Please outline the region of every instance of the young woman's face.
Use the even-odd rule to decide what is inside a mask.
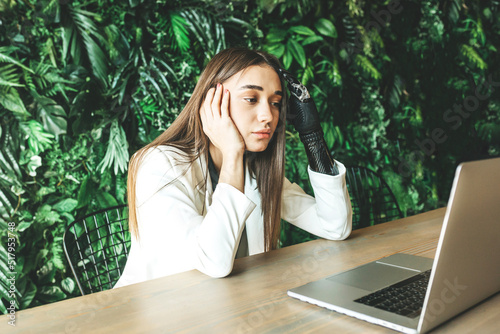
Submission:
[[[230,93],[229,110],[230,115],[235,125],[239,131],[245,143],[247,151],[256,152],[264,151],[267,147],[275,131],[279,120],[281,103],[283,94],[280,80],[278,75],[271,67],[254,65],[247,68],[234,75],[223,83],[224,89],[228,89]]]

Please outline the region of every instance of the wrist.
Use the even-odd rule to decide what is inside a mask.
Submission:
[[[219,178],[219,183],[226,183],[231,185],[243,193],[244,193],[244,167],[243,158],[244,152],[231,152],[231,153],[223,155]]]
[[[242,164],[244,155],[244,150],[238,150],[234,151],[222,152],[222,164],[233,165],[237,165],[240,161]]]

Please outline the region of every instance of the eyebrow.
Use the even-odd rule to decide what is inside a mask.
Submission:
[[[261,86],[248,84],[240,87],[239,90],[243,90],[248,89],[261,91],[265,90]],[[278,91],[280,90],[276,91],[273,93],[280,96],[284,96],[283,95],[282,91]]]

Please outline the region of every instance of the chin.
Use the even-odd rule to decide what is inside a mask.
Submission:
[[[256,152],[254,153],[261,152],[262,152],[266,150],[268,146],[267,144],[263,145],[263,144],[259,145],[247,145],[246,150],[250,152]]]
[[[266,148],[262,148],[264,149],[247,149],[248,153],[249,152],[257,153],[265,151]]]

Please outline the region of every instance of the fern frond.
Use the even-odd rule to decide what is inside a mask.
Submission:
[[[118,172],[123,173],[127,170],[128,160],[129,162],[128,144],[125,132],[121,126],[119,125],[117,120],[114,120],[111,125],[110,131],[110,135],[106,152],[105,156],[97,168],[103,173],[109,168],[113,167],[113,170],[116,176]]]
[[[6,83],[5,86],[16,87],[23,86],[25,86],[20,83],[20,80],[21,76],[14,64],[10,64],[0,67],[0,80],[4,81]]]
[[[174,49],[178,49],[182,52],[186,52],[190,46],[189,33],[187,29],[188,25],[185,19],[176,12],[170,12],[170,30],[172,38]]]
[[[94,21],[97,15],[88,11],[75,8],[69,8],[67,19],[68,21],[64,27],[63,40],[63,56],[66,60],[69,54],[75,63],[82,64],[84,58],[88,59],[92,67],[92,71],[96,77],[100,79],[103,84],[108,85],[108,61],[101,45],[106,45],[107,40],[102,34]]]
[[[13,58],[8,55],[9,51],[12,51],[10,47],[0,47],[0,63],[8,63],[13,64],[22,68],[27,71],[32,72],[34,71],[30,69],[30,68],[26,66],[19,61],[14,58]]]
[[[197,45],[205,51],[206,58],[209,59],[226,47],[225,36],[225,31],[223,26],[213,18],[212,14],[195,9],[186,9],[179,13],[185,20],[189,29],[193,34],[197,41]]]
[[[356,65],[361,68],[363,72],[372,78],[376,80],[378,80],[382,77],[380,73],[374,66],[367,57],[357,54],[355,60],[356,58]]]
[[[20,126],[21,130],[27,135],[28,139],[28,144],[33,153],[37,155],[44,151],[52,145],[54,137],[55,136],[45,131],[40,123],[35,120],[29,120],[31,121],[21,123]]]
[[[452,0],[447,3],[447,12],[448,18],[452,23],[456,23],[458,20],[460,15],[460,11],[462,7],[462,0]]]
[[[469,46],[470,45],[463,44],[460,48],[460,54],[470,63],[474,64],[477,68],[482,69],[482,70],[487,69],[488,65],[487,64],[476,51],[473,47]]]
[[[13,87],[25,87],[23,86],[25,85],[21,84],[15,82],[12,82],[5,80],[4,79],[0,77],[0,86]]]

